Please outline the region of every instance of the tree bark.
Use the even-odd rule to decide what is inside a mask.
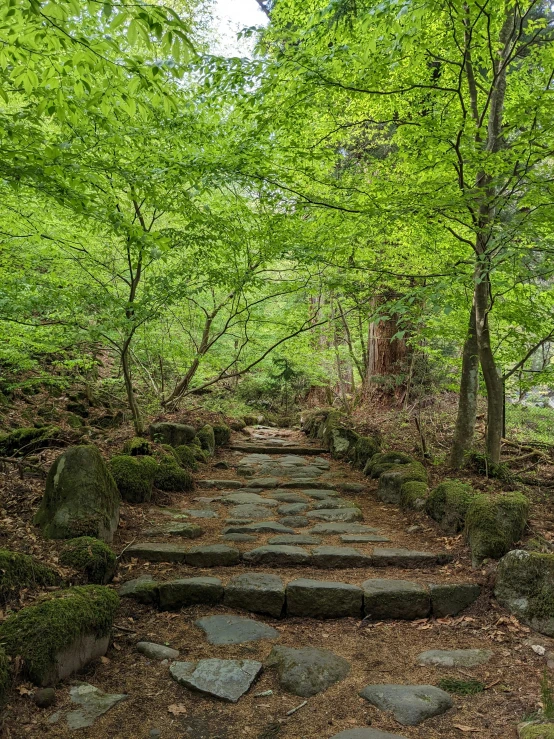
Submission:
[[[125,386],[127,397],[133,420],[135,432],[138,436],[142,436],[145,430],[141,412],[136,398],[132,382],[132,378],[130,358],[130,339],[124,343],[121,355],[121,360]]]
[[[470,449],[473,441],[477,409],[479,366],[479,350],[477,340],[475,308],[473,303],[470,313],[468,332],[465,340],[463,352],[461,378],[457,417],[450,457],[450,467],[457,469],[463,466],[466,452]]]
[[[377,377],[390,378],[400,373],[407,355],[407,346],[404,339],[393,338],[398,331],[398,317],[393,314],[386,319],[378,322],[372,322],[369,327],[367,373],[367,385],[377,385],[372,379]],[[388,293],[378,298],[379,302],[384,303],[397,297],[392,293]]]

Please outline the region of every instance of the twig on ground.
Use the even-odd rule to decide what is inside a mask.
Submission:
[[[303,702],[294,708],[290,710],[285,714],[288,716],[289,716],[293,714],[297,711],[303,707],[307,704],[307,701],[303,701]]]

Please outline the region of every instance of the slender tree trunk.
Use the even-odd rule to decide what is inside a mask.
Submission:
[[[469,322],[468,331],[464,345],[463,352],[460,391],[456,424],[450,457],[450,467],[457,469],[463,466],[465,454],[471,447],[473,440],[476,419],[478,391],[479,361],[479,351],[477,342],[475,306],[472,305]]]
[[[130,338],[124,344],[121,355],[121,360],[125,386],[128,401],[132,416],[135,433],[139,436],[143,435],[145,430],[141,412],[133,389],[130,356]]]

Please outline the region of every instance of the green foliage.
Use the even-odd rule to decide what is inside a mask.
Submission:
[[[159,465],[153,457],[147,456],[137,456],[119,455],[112,457],[109,463],[109,467],[122,499],[131,503],[141,503],[150,501],[154,482],[159,472]]]
[[[60,562],[85,574],[89,583],[100,584],[105,584],[111,580],[115,572],[116,564],[116,556],[109,546],[103,542],[92,537],[80,537],[66,541],[60,553]]]
[[[438,686],[441,689],[453,694],[460,695],[475,695],[485,691],[485,684],[475,679],[470,679],[466,680],[455,678],[444,678],[439,681]]]
[[[5,549],[0,549],[0,600],[5,601],[10,597],[17,594],[23,589],[57,585],[61,584],[61,578],[55,571],[37,561],[31,556]]]

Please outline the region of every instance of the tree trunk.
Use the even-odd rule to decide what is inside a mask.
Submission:
[[[144,424],[138,403],[134,391],[132,380],[129,350],[130,344],[130,340],[125,342],[121,355],[122,367],[126,392],[130,409],[132,415],[135,432],[139,437],[145,433]]]
[[[472,445],[476,420],[478,389],[479,365],[479,351],[477,342],[475,306],[471,306],[468,330],[463,350],[462,367],[458,410],[456,424],[450,457],[450,467],[457,469],[463,466],[465,455]]]
[[[386,319],[378,322],[372,322],[369,327],[367,373],[367,385],[377,385],[373,378],[390,378],[401,373],[407,354],[407,346],[404,339],[392,338],[399,331],[398,322],[398,316],[393,314]],[[392,292],[379,297],[379,303],[384,303],[397,297]]]

